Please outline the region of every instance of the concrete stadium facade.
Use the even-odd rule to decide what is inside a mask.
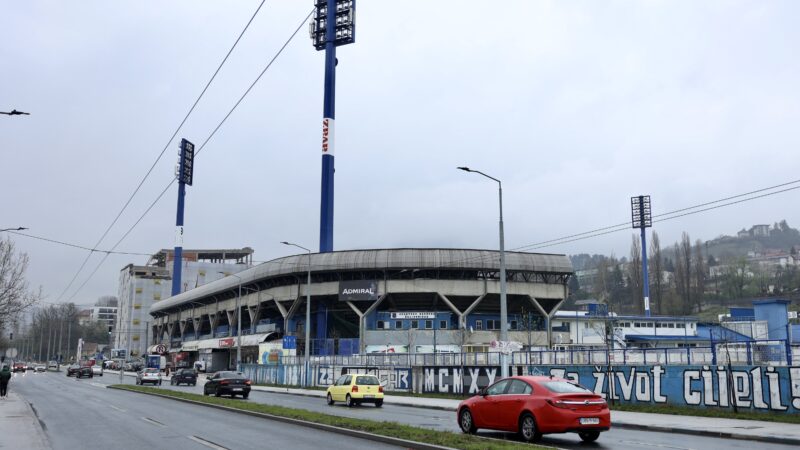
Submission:
[[[173,351],[193,352],[198,347],[210,347],[217,352],[230,347],[237,328],[237,298],[241,284],[240,309],[243,347],[247,347],[243,362],[258,362],[258,343],[281,336],[293,336],[302,343],[305,335],[305,308],[309,259],[311,270],[311,323],[312,355],[380,352],[382,347],[391,352],[482,351],[499,338],[499,251],[456,249],[369,249],[295,255],[276,259],[163,300],[151,307],[153,343],[162,343]],[[506,252],[508,305],[511,341],[517,341],[530,348],[546,348],[553,342],[550,320],[567,296],[567,284],[574,271],[566,255]],[[369,298],[348,300],[342,295],[364,289],[346,291],[347,286],[360,284],[374,286],[376,292]],[[345,349],[344,343],[349,340],[352,345]]]

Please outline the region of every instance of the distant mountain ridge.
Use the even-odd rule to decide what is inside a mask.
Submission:
[[[747,256],[752,253],[759,254],[775,251],[796,254],[800,247],[800,231],[788,225],[785,219],[770,225],[762,224],[754,225],[747,229],[742,229],[735,236],[723,235],[704,242],[704,251],[706,258],[710,255],[719,262]],[[590,254],[583,253],[569,256],[575,271],[594,268],[600,260],[610,257],[611,255]],[[674,259],[674,243],[661,242],[664,257],[668,259]],[[627,262],[627,256],[620,257],[619,262]]]

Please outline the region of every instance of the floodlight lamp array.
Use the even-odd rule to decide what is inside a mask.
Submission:
[[[355,42],[355,0],[336,0],[335,22],[334,45],[337,46],[349,44]],[[327,0],[316,0],[315,5],[315,14],[313,19],[309,25],[309,33],[314,46],[318,50],[324,50],[327,42],[328,8],[328,4]]]
[[[649,195],[641,196],[631,197],[632,224],[632,228],[643,228],[652,227],[651,201]]]

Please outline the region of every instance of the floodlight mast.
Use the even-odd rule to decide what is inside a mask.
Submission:
[[[337,63],[336,47],[354,42],[355,30],[355,0],[315,0],[316,11],[313,21],[310,25],[310,35],[316,50],[325,50],[324,104],[323,110],[322,157],[320,224],[320,253],[333,251],[334,175],[335,119],[335,72]]]
[[[651,316],[649,297],[649,285],[646,238],[646,228],[652,227],[651,203],[649,195],[639,195],[641,196],[631,197],[632,219],[632,227],[640,229],[641,236],[642,266],[643,295],[644,309],[646,318]]]

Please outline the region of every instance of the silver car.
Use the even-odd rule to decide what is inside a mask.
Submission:
[[[155,385],[161,385],[162,381],[161,375],[159,369],[153,368],[144,368],[137,373],[136,384],[139,385],[143,385],[146,383],[151,383]]]

